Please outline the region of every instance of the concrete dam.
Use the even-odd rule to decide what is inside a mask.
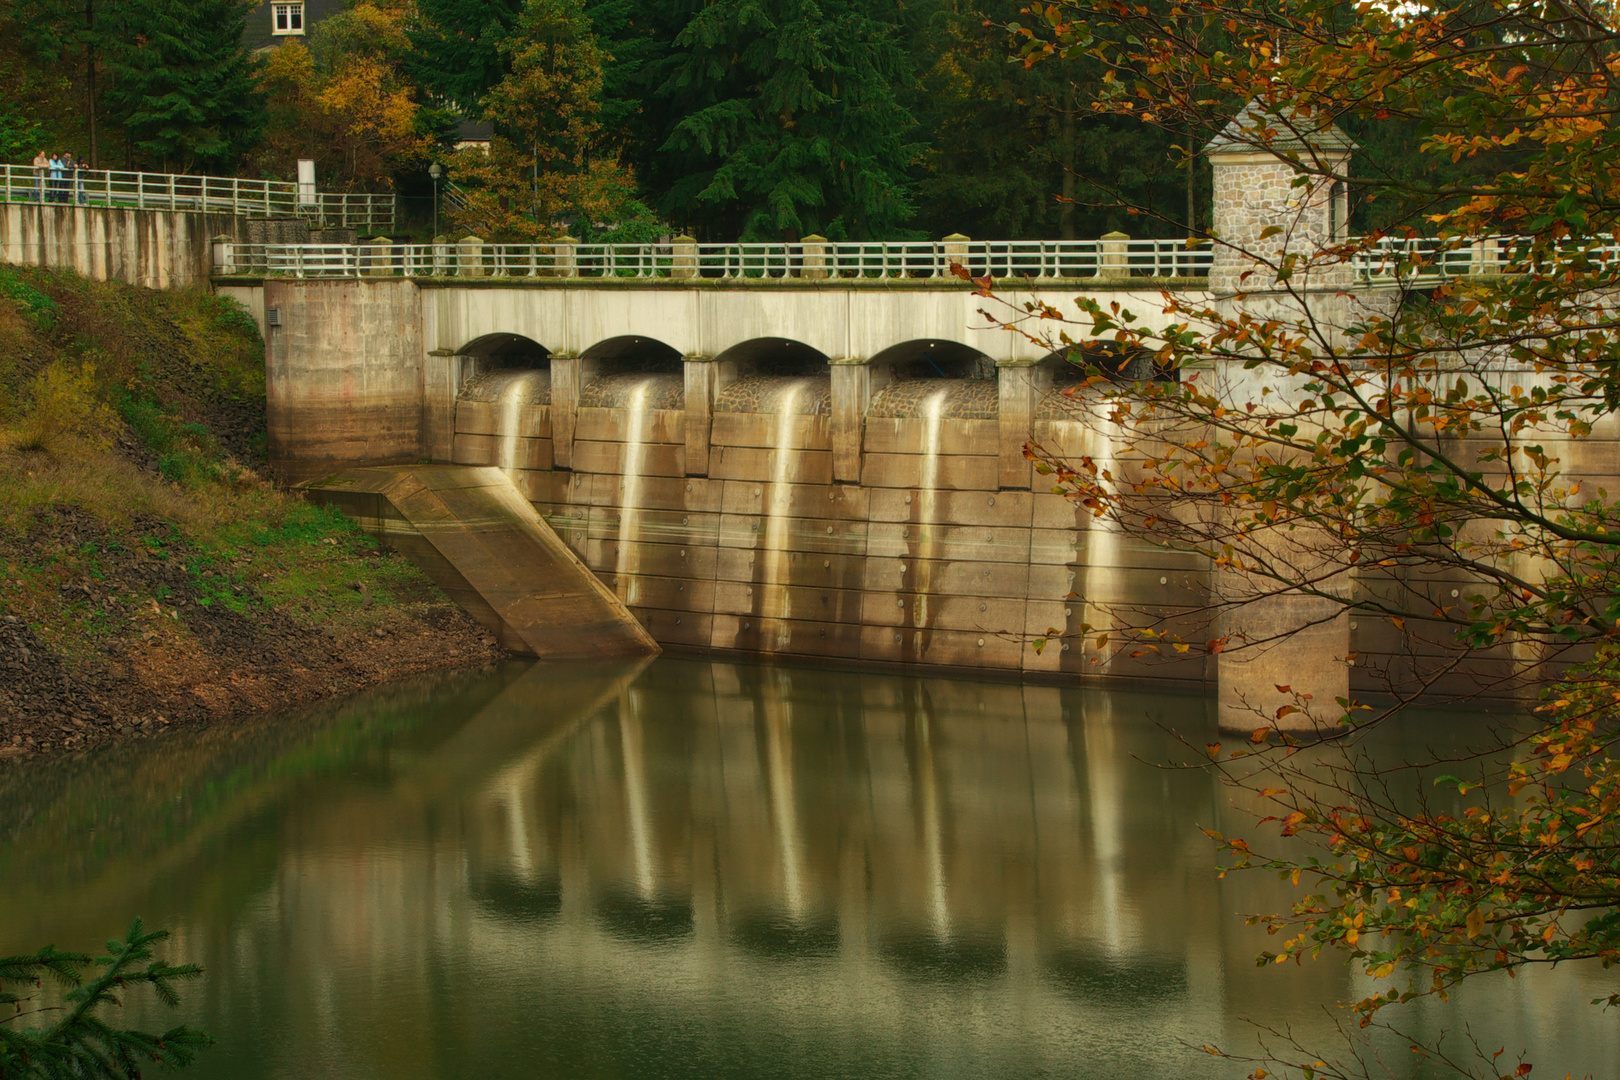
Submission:
[[[1106,606],[1135,606],[1192,618],[1203,608],[1209,577],[1200,557],[1131,540],[1040,482],[1024,450],[1031,440],[1060,453],[1108,461],[1114,452],[1109,425],[1067,391],[1083,374],[1062,356],[993,325],[976,311],[987,302],[952,280],[872,288],[830,281],[709,289],[702,283],[485,282],[474,288],[399,280],[219,282],[267,315],[273,462],[290,478],[316,481],[356,464],[427,461],[503,469],[550,527],[665,647],[947,666],[1018,673],[1081,673],[1205,682],[1206,660],[1133,657],[1126,642],[1079,636],[1080,626],[1107,627]],[[1138,282],[1117,281],[1116,295],[1140,307],[1163,304]],[[892,343],[897,325],[935,334]],[[1038,651],[1028,639],[1054,638]]]

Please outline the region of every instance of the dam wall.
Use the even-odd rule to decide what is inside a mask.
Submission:
[[[0,204],[0,263],[70,270],[92,280],[114,280],[150,288],[180,288],[207,281],[213,262],[211,244],[216,236],[236,236],[240,219],[229,213],[12,202]]]
[[[1218,682],[1235,715],[1269,714],[1294,691],[1324,700],[1428,679],[1435,691],[1471,692],[1503,675],[1501,656],[1455,656],[1443,626],[1396,627],[1387,619],[1346,614],[1316,625],[1281,605],[1248,632],[1280,639],[1252,664],[1201,647],[1220,633],[1211,610],[1216,578],[1203,557],[1130,537],[1057,492],[1025,455],[1030,443],[1069,461],[1089,460],[1124,480],[1137,453],[1078,382],[1080,371],[1034,336],[1006,329],[1003,309],[955,283],[768,282],[743,285],[543,281],[447,283],[383,276],[358,280],[220,282],[266,319],[272,464],[286,480],[311,480],[354,465],[432,462],[503,469],[556,533],[666,648],[925,665],[1043,677],[1096,676],[1198,684]],[[1079,289],[1149,320],[1164,306],[1157,281],[1051,283],[1008,304],[1073,305]],[[1444,596],[1469,584],[1407,569],[1357,573],[1356,588]],[[1610,440],[1596,440],[1576,465],[1597,479],[1620,473]],[[1147,625],[1190,646],[1127,640],[1117,629]],[[1216,369],[1201,378],[1242,378]]]

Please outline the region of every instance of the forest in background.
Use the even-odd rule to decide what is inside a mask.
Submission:
[[[1178,131],[1095,110],[1107,67],[1085,50],[1027,66],[1006,26],[1021,17],[1021,0],[433,0],[361,0],[272,49],[256,52],[243,43],[249,0],[0,0],[0,160],[26,163],[40,147],[70,151],[100,166],[292,179],[297,158],[313,158],[324,190],[394,190],[419,230],[431,217],[434,188],[426,169],[437,160],[448,170],[442,205],[446,230],[508,240],[542,240],[568,232],[583,239],[641,241],[681,231],[705,240],[912,239],[963,233],[978,238],[1092,238],[1117,229],[1136,236],[1181,236],[1207,227],[1208,169],[1194,152],[1217,131],[1222,117]],[[1359,168],[1401,167],[1417,143],[1390,124],[1357,130]],[[489,151],[453,149],[464,119],[493,126]],[[1362,227],[1392,217],[1359,207]]]

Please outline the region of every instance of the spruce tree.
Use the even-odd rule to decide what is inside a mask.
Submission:
[[[138,162],[167,171],[230,172],[257,141],[265,125],[265,96],[257,84],[261,63],[243,41],[246,20],[254,5],[248,0],[122,0],[116,16],[122,44],[111,64],[115,82],[103,97],[108,108],[122,123]]]
[[[713,238],[794,239],[813,232],[839,239],[902,236],[914,209],[908,170],[920,153],[913,118],[898,100],[897,87],[910,77],[890,5],[871,0],[716,0],[695,12],[676,38],[673,53],[661,66],[657,94],[665,108],[663,141],[648,159],[661,213],[672,222]]]
[[[169,937],[168,930],[146,931],[136,918],[123,938],[107,942],[108,955],[96,959],[47,946],[32,955],[0,957],[0,1080],[137,1080],[152,1063],[178,1068],[188,1064],[213,1040],[206,1034],[182,1025],[161,1034],[112,1026],[101,1013],[121,1005],[132,988],[149,986],[166,1005],[178,1004],[177,983],[200,977],[203,968],[196,964],[174,965],[155,958],[155,946]],[[16,993],[18,987],[31,987],[36,993],[47,979],[67,988],[59,1007],[38,1004],[32,993]],[[51,1022],[41,1027],[19,1022],[42,1016]],[[86,979],[86,968],[101,969]]]
[[[919,176],[919,225],[934,235],[955,231],[982,238],[1093,238],[1117,229],[1136,235],[1184,236],[1189,220],[1186,158],[1175,147],[1201,147],[1214,130],[1180,134],[1096,113],[1089,104],[1103,84],[1104,67],[1083,53],[1027,67],[1008,60],[1017,43],[1000,24],[1019,19],[1023,0],[980,0],[974,9],[934,0],[910,7],[920,25],[910,39],[917,44],[922,93],[915,107],[931,144]],[[1208,169],[1195,162],[1194,207],[1208,200]]]
[[[407,32],[411,48],[406,64],[407,72],[430,97],[454,107],[465,116],[474,117],[481,113],[485,96],[511,71],[511,56],[500,47],[513,33],[524,6],[522,0],[417,0],[415,20]]]

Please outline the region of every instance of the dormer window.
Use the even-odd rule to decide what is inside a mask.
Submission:
[[[272,4],[273,27],[271,32],[276,35],[302,35],[304,31],[304,4],[300,2],[280,2]]]

